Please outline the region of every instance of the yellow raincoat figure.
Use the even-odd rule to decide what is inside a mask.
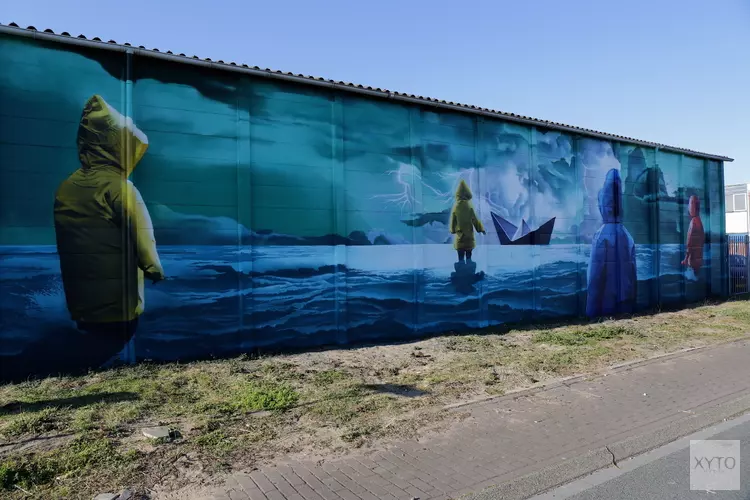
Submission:
[[[454,249],[457,250],[459,262],[463,262],[465,256],[467,260],[471,260],[472,252],[476,245],[474,231],[486,234],[485,229],[482,223],[477,217],[473,206],[471,200],[473,196],[469,187],[465,181],[461,179],[455,194],[455,200],[450,217],[450,231],[454,236]]]
[[[156,247],[151,219],[140,194],[128,178],[148,147],[147,137],[127,118],[123,116],[100,96],[94,95],[86,102],[78,127],[77,146],[81,167],[60,185],[55,195],[54,218],[64,291],[69,312],[81,331],[89,333],[92,341],[86,348],[116,354],[135,333],[138,318],[144,311],[144,276],[154,282],[162,280],[164,275]]]

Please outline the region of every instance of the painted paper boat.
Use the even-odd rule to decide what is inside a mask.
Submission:
[[[517,227],[509,221],[491,212],[491,217],[499,238],[501,245],[549,245],[554,227],[555,221],[554,217],[549,220],[540,226],[535,230],[531,231],[526,221],[522,219],[520,227]]]

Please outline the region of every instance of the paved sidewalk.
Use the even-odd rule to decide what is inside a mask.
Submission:
[[[562,461],[578,457],[597,448],[662,428],[713,407],[750,395],[750,340],[665,357],[617,369],[592,379],[577,379],[549,388],[506,396],[461,408],[470,413],[470,417],[452,426],[448,433],[400,443],[367,455],[353,455],[322,464],[296,462],[231,476],[222,491],[212,497],[217,500],[411,500],[446,500],[514,479]]]

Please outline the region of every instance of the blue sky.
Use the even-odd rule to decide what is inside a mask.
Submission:
[[[726,183],[750,182],[750,149],[746,119],[750,114],[750,5],[747,0],[632,0],[615,2],[596,0],[497,0],[467,2],[414,0],[363,2],[352,0],[277,0],[273,2],[214,0],[210,2],[165,0],[153,1],[30,0],[26,2],[6,2],[0,14],[0,22],[34,26],[173,51],[337,79],[487,107],[732,157],[737,160],[726,168]]]

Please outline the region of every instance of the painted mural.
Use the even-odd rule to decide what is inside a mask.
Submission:
[[[289,349],[367,341],[402,340],[439,332],[471,330],[499,324],[578,316],[598,317],[647,310],[663,304],[679,305],[723,294],[721,163],[615,142],[609,142],[469,115],[366,98],[356,95],[99,50],[0,37],[0,240],[0,369],[4,378],[95,368],[120,361],[196,359],[264,349]]]

